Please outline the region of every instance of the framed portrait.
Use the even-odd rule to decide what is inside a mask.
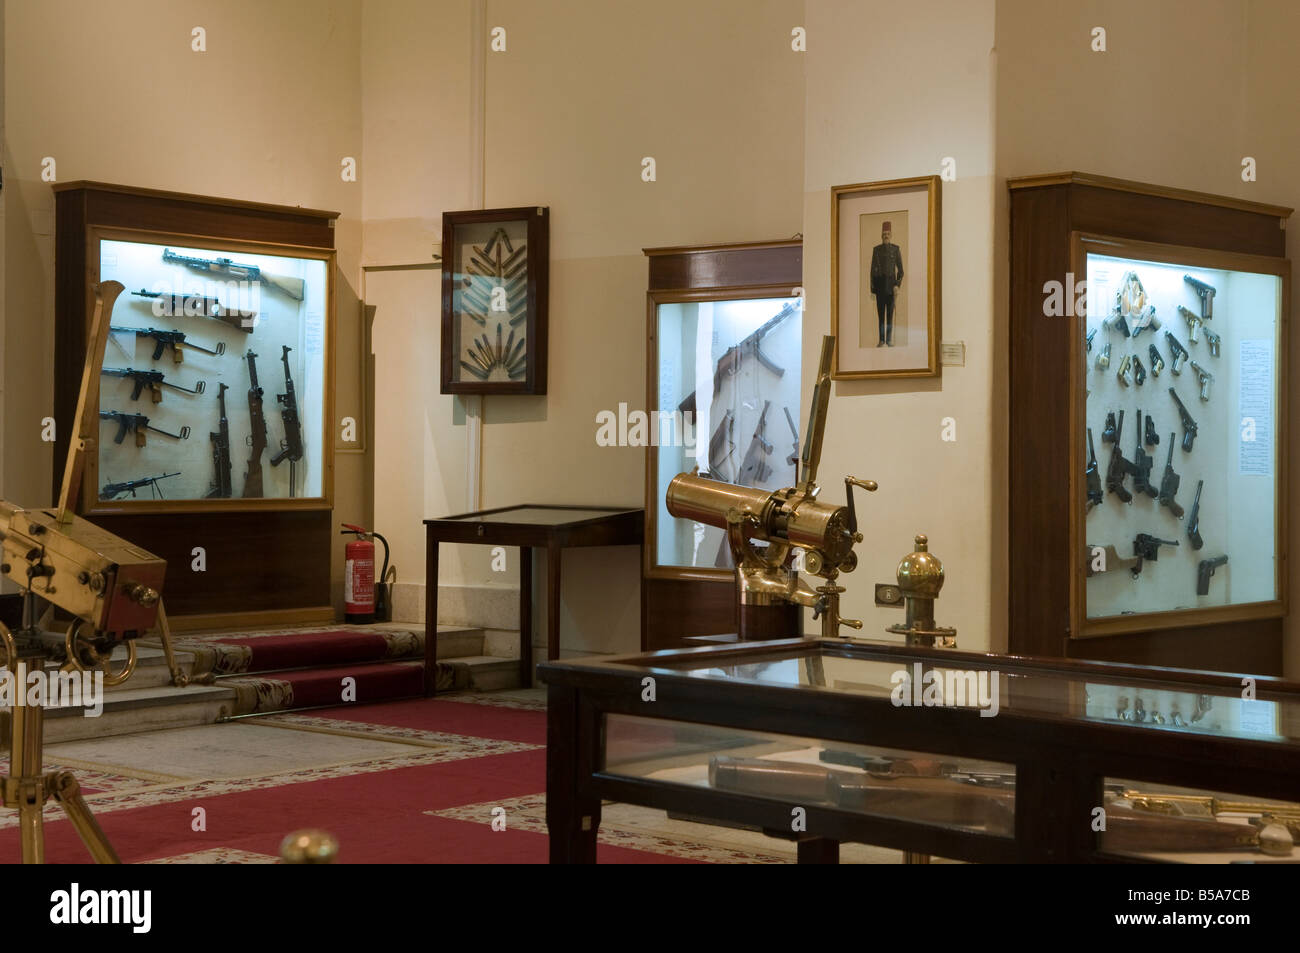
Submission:
[[[831,320],[837,342],[832,379],[855,379],[939,376],[938,356],[940,332],[940,178],[936,176],[832,187]]]

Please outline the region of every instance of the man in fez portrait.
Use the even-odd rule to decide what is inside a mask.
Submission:
[[[893,346],[893,329],[897,290],[903,279],[904,273],[901,250],[898,245],[892,243],[891,222],[887,220],[883,222],[881,242],[873,248],[870,270],[870,292],[875,297],[879,326],[879,341],[876,347]]]

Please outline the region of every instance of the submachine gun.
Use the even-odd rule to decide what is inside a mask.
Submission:
[[[51,661],[61,666],[60,672],[95,675],[106,685],[122,684],[133,672],[137,657],[134,639],[157,625],[175,685],[189,682],[176,666],[161,598],[166,562],[73,513],[84,477],[86,457],[97,451],[98,429],[94,385],[102,365],[111,311],[124,286],[112,280],[97,287],[78,403],[57,507],[26,509],[0,499],[0,573],[23,591],[22,625],[14,631],[0,622],[0,648],[4,665],[22,682],[24,672],[41,673]],[[4,806],[18,810],[23,862],[40,864],[44,859],[42,811],[50,797],[59,802],[96,862],[113,863],[119,860],[87,806],[73,772],[62,769],[42,774],[44,704],[24,704],[20,700],[9,710],[10,764],[0,786]],[[64,632],[53,631],[56,610],[73,617]],[[112,670],[114,650],[125,645],[126,657],[118,670]]]

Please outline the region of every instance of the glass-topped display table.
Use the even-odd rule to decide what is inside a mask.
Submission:
[[[798,842],[800,862],[837,860],[839,842],[858,842],[973,862],[1067,862],[1132,860],[1215,863],[1300,860],[1300,685],[1276,679],[1243,680],[1200,672],[959,652],[861,641],[789,640],[780,642],[674,650],[602,661],[556,660],[538,666],[548,690],[547,812],[552,862],[594,862],[602,799],[630,803],[757,829]]]
[[[547,636],[548,658],[557,658],[559,650],[561,555],[563,548],[642,544],[644,512],[640,508],[525,504],[426,520],[426,624],[424,684],[426,697],[436,692],[439,543],[453,543],[519,547],[520,553],[520,657],[521,683],[525,688],[532,684],[531,614],[532,610],[531,546],[545,548],[547,561],[548,613]]]

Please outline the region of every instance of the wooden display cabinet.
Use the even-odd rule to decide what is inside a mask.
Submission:
[[[63,459],[72,427],[96,285],[112,278],[127,286],[114,307],[103,375],[94,378],[99,410],[123,416],[101,421],[97,444],[88,456],[78,513],[168,561],[167,604],[175,627],[333,621],[329,579],[332,553],[335,227],[336,213],[89,182],[56,184],[55,459]],[[253,370],[258,374],[266,445],[255,442]],[[211,435],[227,430],[230,470],[225,476]],[[167,478],[131,493],[109,487],[161,474]],[[127,371],[162,374],[162,381],[137,390]],[[179,348],[136,330],[185,334]],[[291,381],[299,424],[284,416]]]
[[[1282,672],[1282,622],[1287,606],[1287,320],[1289,275],[1284,228],[1291,209],[1077,173],[1010,179],[1011,259],[1009,350],[1009,650],[1013,653],[1272,675]],[[1130,568],[1089,561],[1108,543],[1126,564],[1136,552],[1138,532],[1170,540],[1157,558]],[[1268,423],[1268,445],[1247,448],[1237,435],[1237,416],[1251,413]],[[1107,480],[1116,445],[1128,464],[1149,453],[1150,490],[1139,485],[1140,462],[1122,481]],[[1194,321],[1203,311],[1194,283],[1207,275],[1219,286],[1213,319]],[[1222,554],[1230,556],[1209,593],[1200,592],[1199,562]],[[1171,507],[1158,496],[1167,461],[1182,479]],[[1089,430],[1093,433],[1098,475],[1090,501],[1087,475]],[[1118,410],[1127,410],[1117,445],[1100,439]],[[1171,391],[1200,423],[1193,440]],[[1205,486],[1196,533],[1190,518],[1198,483]],[[1136,412],[1157,421],[1148,431]],[[1175,371],[1175,345],[1186,353]]]

